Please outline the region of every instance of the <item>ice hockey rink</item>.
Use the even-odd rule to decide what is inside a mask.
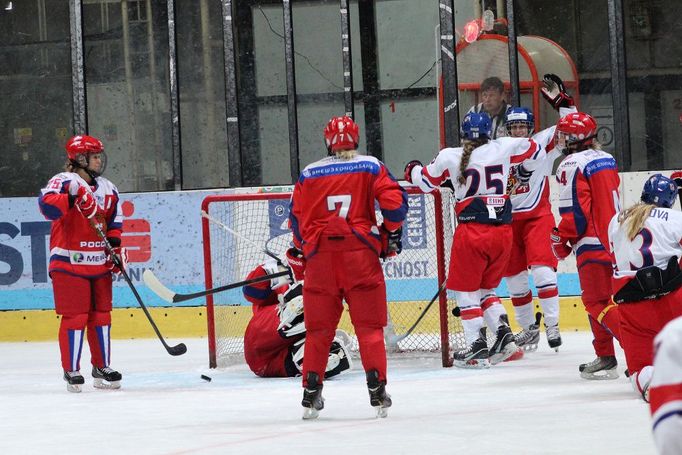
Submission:
[[[85,347],[81,366],[87,382],[81,394],[68,393],[61,378],[57,343],[0,343],[2,370],[0,377],[0,454],[68,453],[169,454],[302,453],[345,454],[638,454],[655,454],[647,405],[636,397],[624,375],[622,351],[619,356],[619,379],[611,381],[587,381],[579,378],[577,364],[593,359],[590,334],[586,332],[563,333],[564,345],[558,354],[548,349],[543,336],[539,350],[520,360],[477,371],[441,368],[439,358],[390,358],[388,388],[394,403],[387,419],[376,419],[369,403],[362,370],[357,360],[351,372],[324,383],[325,408],[317,421],[302,421],[300,379],[258,379],[243,365],[221,370],[208,370],[206,339],[183,340],[188,346],[188,353],[180,357],[170,357],[156,339],[112,341],[112,365],[125,375],[121,391],[94,390],[89,375],[89,353]],[[200,379],[201,373],[213,377],[210,383]]]

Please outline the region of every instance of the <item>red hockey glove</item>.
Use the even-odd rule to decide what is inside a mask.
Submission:
[[[552,250],[555,256],[559,260],[563,260],[571,254],[572,249],[568,240],[562,238],[559,233],[558,229],[555,227],[550,235],[551,244]]]
[[[405,181],[406,179],[409,183],[413,183],[412,180],[412,172],[413,168],[417,166],[421,166],[423,167],[422,163],[418,160],[412,160],[405,166],[404,173]]]
[[[557,111],[562,107],[566,108],[569,107],[574,106],[574,100],[567,92],[562,80],[556,74],[544,74],[544,87],[541,88],[541,92],[543,96]]]
[[[75,203],[80,211],[88,218],[94,217],[97,211],[97,203],[92,193],[92,192],[81,186],[78,190],[76,197]]]
[[[383,259],[394,257],[401,253],[402,249],[402,227],[392,232],[388,230],[382,225],[380,229],[382,245],[382,251],[380,257]]]
[[[110,269],[113,273],[120,274],[122,269],[127,273],[128,269],[128,253],[126,247],[113,247],[113,251],[107,252],[107,259],[106,264]],[[112,253],[116,255],[116,260],[112,257]]]
[[[303,255],[302,251],[294,247],[287,249],[286,255],[287,261],[293,273],[295,281],[300,281],[304,280],[304,276],[306,264],[306,261]]]
[[[671,174],[670,178],[677,184],[679,189],[682,189],[682,170],[680,171],[675,171]]]

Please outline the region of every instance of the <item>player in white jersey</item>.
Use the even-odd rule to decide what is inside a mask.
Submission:
[[[555,160],[563,154],[553,146],[556,125],[533,134],[535,115],[526,107],[513,107],[508,110],[505,123],[508,135],[512,137],[530,137],[546,151],[540,165],[525,184],[517,184],[516,166],[513,166],[508,187],[512,206],[513,219],[512,226],[514,236],[511,258],[505,275],[517,322],[523,330],[515,335],[517,345],[527,351],[535,351],[538,346],[541,314],[533,315],[533,297],[529,282],[529,271],[533,279],[544,315],[544,323],[549,346],[557,351],[562,342],[559,330],[559,297],[556,272],[557,260],[552,251],[549,237],[555,225],[549,198],[549,177],[552,173]],[[577,111],[560,78],[553,74],[545,74],[542,93],[546,100],[564,116]]]
[[[665,326],[661,332],[656,336],[654,344],[655,355],[654,360],[654,371],[650,387],[650,409],[652,416],[652,425],[654,441],[660,455],[678,455],[682,453],[682,317],[678,317]]]
[[[517,352],[506,312],[494,290],[499,285],[509,259],[512,237],[511,226],[511,205],[506,189],[511,163],[525,163],[518,174],[525,176],[534,169],[541,151],[532,139],[505,137],[491,141],[491,121],[486,113],[468,113],[462,123],[463,147],[443,149],[426,167],[416,160],[409,162],[405,169],[405,178],[425,192],[430,192],[448,178],[452,179],[456,201],[455,209],[458,225],[453,240],[447,287],[455,292],[467,342],[469,348],[454,354],[454,365],[461,367],[486,367],[508,358]],[[484,318],[487,326],[496,331],[496,340],[489,351],[485,337]]]
[[[652,371],[654,338],[671,319],[682,315],[682,275],[679,264],[682,253],[682,212],[671,209],[677,196],[678,187],[674,181],[656,173],[645,182],[640,202],[613,217],[608,228],[610,247],[615,259],[614,274],[614,300],[618,304],[621,321],[621,342],[625,352],[628,370],[633,387],[646,399]]]
[[[56,313],[60,315],[59,344],[67,391],[80,392],[85,379],[80,372],[80,355],[86,327],[91,354],[92,372],[95,388],[119,388],[122,375],[110,367],[110,338],[112,299],[112,272],[120,271],[113,265],[111,254],[119,255],[120,264],[125,265],[127,254],[121,246],[122,220],[118,191],[113,183],[101,176],[104,168],[104,148],[100,140],[91,136],[73,136],[66,144],[68,160],[65,172],[55,175],[41,191],[39,206],[43,215],[51,222],[49,273],[52,281]],[[97,224],[106,236],[114,251],[105,251],[104,243],[92,224]]]

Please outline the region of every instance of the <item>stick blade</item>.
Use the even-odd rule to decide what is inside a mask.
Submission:
[[[167,350],[170,355],[175,356],[179,356],[184,354],[187,352],[187,348],[185,344],[181,343],[175,346],[171,346],[167,347]]]
[[[175,303],[173,299],[176,294],[161,283],[151,270],[146,269],[143,274],[143,279],[146,285],[155,293],[164,300],[171,303]]]

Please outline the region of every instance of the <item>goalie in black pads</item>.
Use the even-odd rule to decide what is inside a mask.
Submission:
[[[303,362],[306,331],[304,324],[303,303],[303,284],[302,280],[291,285],[287,276],[242,287],[246,299],[252,303],[253,316],[248,325],[244,337],[244,349],[245,359],[251,370],[259,377],[289,377],[300,376]],[[349,369],[352,365],[347,344],[351,338],[344,332],[338,331],[330,349],[325,375],[327,379]],[[247,280],[279,272],[279,266],[274,259],[269,259],[263,264],[258,266],[248,274]]]

